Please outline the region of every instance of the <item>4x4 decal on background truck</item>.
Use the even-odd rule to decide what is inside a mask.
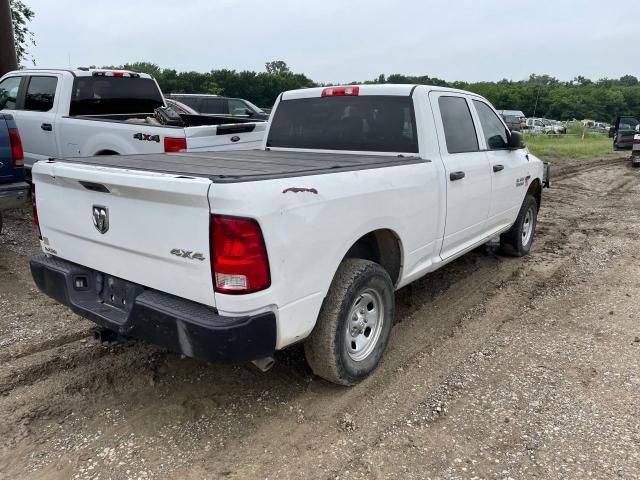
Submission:
[[[158,135],[145,134],[141,133],[137,133],[133,135],[133,138],[138,140],[145,141],[153,141],[159,143],[160,141],[160,136]]]

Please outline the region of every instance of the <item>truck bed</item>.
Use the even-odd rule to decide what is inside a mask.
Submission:
[[[208,152],[164,154],[122,155],[73,158],[55,161],[116,168],[167,173],[176,175],[208,178],[215,183],[233,183],[322,174],[344,171],[360,170],[429,162],[430,160],[414,157],[398,157],[374,155],[257,150],[248,151]]]

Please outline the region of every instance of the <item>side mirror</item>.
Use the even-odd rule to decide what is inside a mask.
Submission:
[[[509,137],[508,148],[513,150],[520,149],[524,148],[525,146],[523,141],[523,137],[521,133],[517,131],[512,131]]]
[[[609,138],[613,138],[615,134],[615,127],[613,126],[609,128],[609,130],[608,134]]]
[[[251,109],[247,108],[245,110],[245,114],[250,117],[251,117],[255,114],[254,113]]]

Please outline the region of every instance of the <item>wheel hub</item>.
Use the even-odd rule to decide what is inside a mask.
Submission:
[[[384,311],[381,294],[372,289],[366,289],[357,297],[350,311],[348,325],[345,338],[348,353],[351,358],[356,361],[361,361],[368,357],[375,348],[381,333],[384,317]]]

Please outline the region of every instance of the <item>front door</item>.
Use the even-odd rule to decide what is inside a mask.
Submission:
[[[485,152],[480,151],[478,134],[473,121],[469,100],[466,96],[452,93],[432,92],[430,96],[435,116],[441,155],[445,167],[446,183],[446,221],[441,255],[443,259],[462,253],[482,239],[485,234],[491,199],[491,168]]]
[[[491,167],[492,183],[491,203],[487,225],[488,230],[498,230],[509,226],[515,219],[520,208],[526,189],[529,185],[527,152],[523,149],[511,150],[508,147],[510,133],[505,125],[490,106],[482,100],[474,99],[472,102],[482,134],[480,139],[482,148],[487,156]]]

